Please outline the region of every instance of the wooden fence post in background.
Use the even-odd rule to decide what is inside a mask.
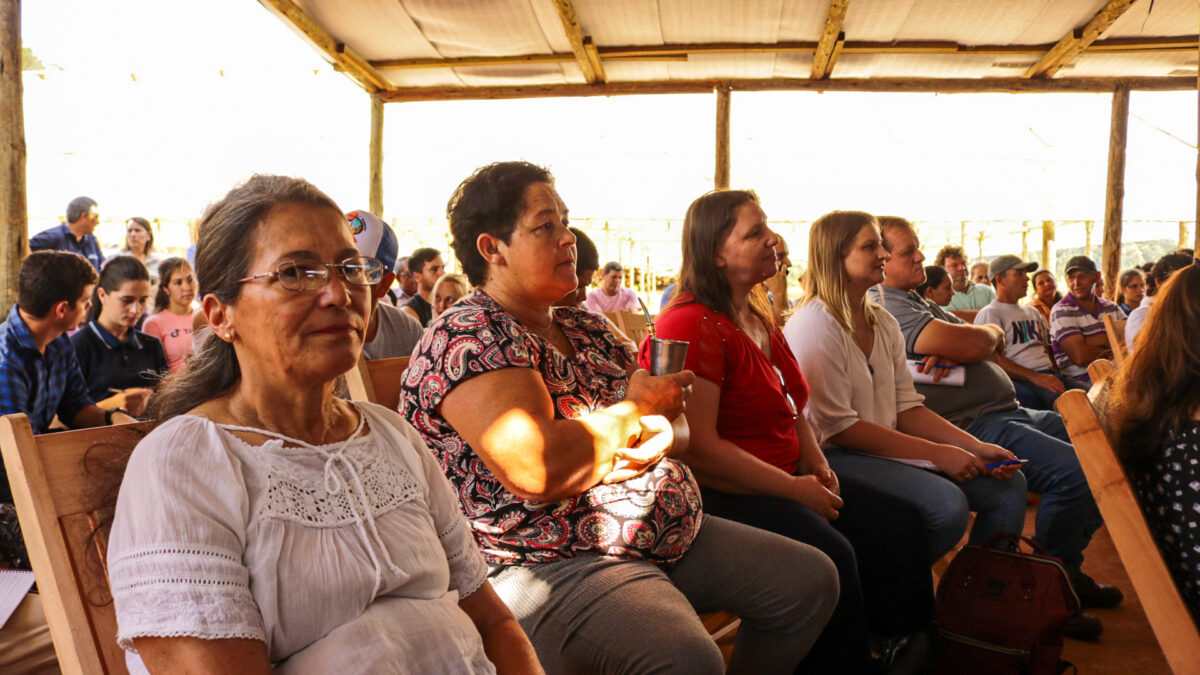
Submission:
[[[1102,270],[1104,277],[1104,296],[1111,301],[1116,297],[1121,255],[1122,220],[1130,91],[1127,85],[1120,85],[1113,92],[1107,182],[1105,223]]]
[[[728,189],[730,184],[730,134],[731,90],[727,87],[718,87],[716,91],[717,99],[714,185],[715,189]]]
[[[0,0],[0,309],[6,317],[16,300],[17,284],[20,267],[28,251],[26,181],[26,149],[23,120],[22,61],[20,32],[21,0]]]
[[[1049,270],[1057,276],[1055,269],[1056,264],[1054,247],[1055,233],[1055,221],[1047,220],[1042,221],[1042,268]]]
[[[370,99],[370,108],[369,187],[369,206],[371,213],[383,220],[383,179],[382,174],[383,152],[383,122],[384,104],[382,98],[376,94],[371,94]]]

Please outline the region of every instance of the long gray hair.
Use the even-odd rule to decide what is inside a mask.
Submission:
[[[247,181],[235,187],[220,200],[208,207],[200,223],[195,258],[195,267],[201,298],[210,294],[223,303],[234,304],[240,292],[239,279],[246,277],[256,249],[254,237],[272,211],[280,206],[293,203],[328,208],[341,215],[341,211],[335,202],[309,182],[299,178],[271,175],[254,175]],[[163,422],[227,392],[239,382],[241,375],[233,345],[210,333],[196,353],[188,358],[185,368],[162,381],[148,403],[148,413],[157,424]]]

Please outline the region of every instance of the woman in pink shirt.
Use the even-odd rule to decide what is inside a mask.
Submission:
[[[183,368],[186,356],[192,351],[192,313],[191,306],[196,290],[194,272],[186,259],[171,256],[159,264],[160,285],[155,298],[154,314],[145,321],[143,331],[156,337],[162,342],[171,372],[175,372]]]

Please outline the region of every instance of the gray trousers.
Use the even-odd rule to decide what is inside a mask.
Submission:
[[[650,562],[593,555],[533,566],[507,568],[491,578],[494,588],[517,617],[548,673],[646,673],[717,674],[725,672],[722,654],[699,620],[698,613],[727,610],[742,618],[730,667],[730,673],[792,673],[822,631],[838,600],[838,574],[831,560],[815,548],[775,534],[707,515],[692,547],[669,574]]]

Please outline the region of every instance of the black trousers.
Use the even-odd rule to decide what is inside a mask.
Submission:
[[[806,506],[791,500],[772,497],[736,495],[702,487],[704,512],[773,532],[813,546],[830,556],[840,575],[841,595],[838,605],[823,633],[797,671],[803,673],[864,673],[870,670],[867,631],[886,637],[907,634],[931,625],[934,613],[932,579],[923,533],[925,528],[919,513],[910,506],[848,477],[839,477],[844,505],[837,520],[831,525]]]

